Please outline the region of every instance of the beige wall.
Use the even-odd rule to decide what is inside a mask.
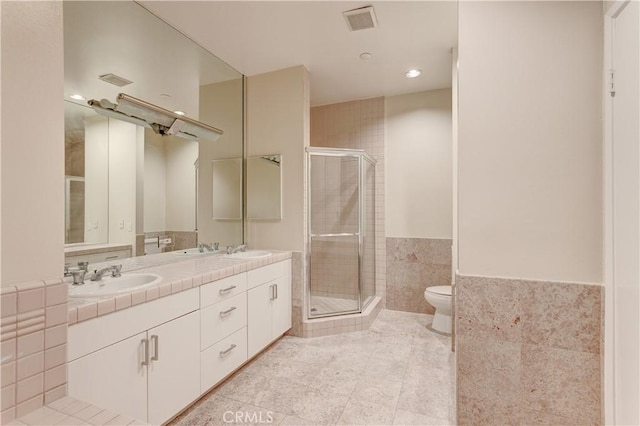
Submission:
[[[218,159],[241,158],[243,147],[243,83],[242,78],[225,82],[207,85],[200,88],[200,120],[223,130],[224,134],[215,142],[203,142],[199,144],[198,234],[199,241],[206,243],[219,242],[221,247],[242,243],[242,220],[227,221],[213,219],[212,204],[212,176],[213,172],[212,161]]]
[[[462,274],[489,276],[516,277],[563,281],[602,282],[602,137],[601,114],[602,6],[601,2],[460,2],[459,16],[459,269]]]
[[[62,2],[2,2],[1,15],[1,84],[2,88],[1,171],[1,203],[2,207],[1,226],[1,285],[6,286],[25,281],[54,278],[61,275],[64,262],[63,252],[64,234],[64,135]]]
[[[171,137],[165,141],[166,147],[166,197],[167,201],[166,222],[166,229],[174,231],[195,231],[195,182],[196,176],[194,163],[198,158],[199,142],[191,141],[176,137]]]
[[[91,243],[103,243],[108,241],[109,203],[108,185],[109,167],[109,120],[105,117],[96,115],[85,118],[84,146],[85,190],[85,225],[84,242]]]
[[[388,237],[433,238],[443,238],[450,239],[452,235],[452,132],[451,89],[443,89],[386,97],[385,102],[386,134],[386,232]]]
[[[109,120],[109,183],[108,187],[109,197],[109,204],[108,208],[109,216],[109,243],[116,243],[129,244],[135,247],[137,193],[136,180],[136,172],[138,149],[138,144],[144,144],[144,128],[119,120]]]
[[[282,154],[282,169],[283,190],[282,197],[283,212],[281,221],[248,221],[246,241],[253,247],[303,251],[305,230],[304,211],[304,175],[305,147],[309,145],[309,81],[308,72],[302,65],[283,70],[247,77],[247,155]]]
[[[166,231],[166,161],[165,144],[162,136],[156,134],[151,130],[146,129],[145,132],[144,157],[144,232],[149,232]]]

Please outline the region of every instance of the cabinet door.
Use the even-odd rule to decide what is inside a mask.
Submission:
[[[248,304],[248,322],[247,326],[248,340],[248,357],[250,358],[270,343],[272,339],[272,306],[273,302],[272,297],[272,283],[267,283],[251,289],[247,292]]]
[[[69,395],[108,410],[126,415],[140,420],[147,421],[147,367],[142,365],[145,347],[143,342],[146,337],[146,332],[134,336],[75,360],[68,364],[68,383]]]
[[[291,328],[291,305],[292,301],[291,290],[291,279],[289,275],[277,279],[273,282],[277,287],[276,295],[277,295],[273,305],[272,320],[272,339],[277,338]]]
[[[148,423],[158,425],[168,420],[200,396],[200,312],[196,311],[151,329],[147,333],[149,339],[150,363],[148,369]]]

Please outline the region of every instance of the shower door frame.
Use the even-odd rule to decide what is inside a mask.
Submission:
[[[376,271],[375,246],[375,194],[375,177],[373,182],[374,188],[373,218],[374,224],[374,247],[373,270],[374,293],[367,304],[363,304],[362,293],[363,247],[364,243],[363,239],[365,226],[366,191],[362,190],[365,179],[364,174],[364,161],[368,162],[373,166],[375,171],[377,161],[363,150],[359,149],[330,148],[316,147],[306,147],[307,159],[307,239],[307,267],[306,294],[305,298],[306,304],[306,319],[314,319],[361,313],[375,297]],[[331,234],[313,234],[311,226],[311,173],[312,163],[311,159],[313,155],[325,157],[358,157],[358,199],[359,203],[358,214],[358,234],[349,233]],[[358,272],[357,299],[358,305],[357,309],[312,315],[311,308],[311,259],[312,251],[311,246],[313,237],[340,237],[343,236],[358,236]]]

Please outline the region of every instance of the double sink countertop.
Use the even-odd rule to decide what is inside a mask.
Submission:
[[[214,281],[274,263],[290,259],[292,255],[292,251],[267,250],[272,253],[269,257],[245,258],[229,256],[221,252],[185,255],[178,252],[164,253],[121,259],[115,261],[90,264],[88,270],[100,269],[113,265],[122,265],[122,275],[133,274],[154,274],[159,276],[160,280],[152,286],[119,294],[115,296],[101,297],[69,297],[69,305],[68,318],[70,325],[134,306],[153,300],[193,288]],[[71,289],[71,277],[64,280],[69,283]],[[111,278],[105,281],[106,286],[109,280],[115,280],[119,278]]]

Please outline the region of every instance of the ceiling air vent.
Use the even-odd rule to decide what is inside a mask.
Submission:
[[[123,87],[134,82],[119,76],[112,73],[107,73],[109,74],[104,74],[99,76],[99,79],[108,83],[115,85],[119,87]]]
[[[364,7],[343,12],[346,21],[350,31],[355,31],[373,28],[377,26],[377,21],[375,15],[374,10],[372,6]]]

